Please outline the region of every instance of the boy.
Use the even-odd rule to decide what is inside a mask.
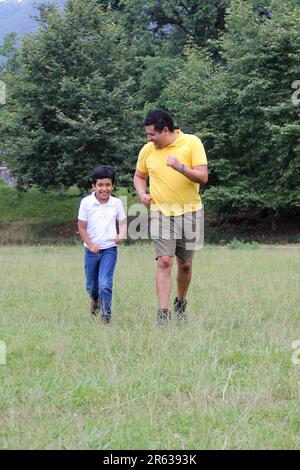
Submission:
[[[111,167],[105,166],[99,166],[94,171],[92,175],[92,189],[95,191],[90,195],[82,199],[79,210],[78,219],[78,229],[85,246],[85,262],[86,288],[91,298],[91,314],[96,316],[99,310],[101,310],[101,318],[104,323],[108,324],[111,320],[111,308],[113,279],[114,271],[117,259],[117,245],[123,242],[126,236],[126,217],[122,203],[117,197],[110,196],[114,188],[115,178],[115,172]],[[116,225],[117,220],[119,224],[119,234],[117,234]]]

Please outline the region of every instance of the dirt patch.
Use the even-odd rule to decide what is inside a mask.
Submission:
[[[223,238],[226,241],[236,238],[245,241],[255,241],[264,243],[293,242],[300,243],[300,214],[295,214],[288,217],[257,217],[257,214],[249,212],[242,212],[234,217],[225,218],[215,214],[209,213],[205,213],[205,239],[214,238],[222,242]]]
[[[21,244],[31,244],[66,243],[68,244],[77,242],[80,238],[77,229],[77,223],[73,221],[69,221],[61,224],[52,224],[49,222],[41,222],[34,220],[23,221],[0,225],[0,245]]]

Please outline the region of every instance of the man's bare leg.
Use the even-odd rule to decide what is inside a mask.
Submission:
[[[176,281],[177,279],[177,297],[179,301],[183,301],[185,299],[188,288],[191,280],[192,274],[192,261],[185,261],[178,257],[176,257],[178,267]]]
[[[166,256],[158,257],[157,263],[156,280],[156,290],[160,309],[169,309],[169,304],[171,285],[171,274],[173,263],[173,257]]]

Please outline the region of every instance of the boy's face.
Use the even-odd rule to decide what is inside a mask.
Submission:
[[[92,184],[92,187],[95,192],[96,197],[99,202],[102,203],[106,203],[108,200],[114,188],[114,186],[112,183],[111,179],[107,178],[103,178],[105,179],[97,179],[96,184]]]

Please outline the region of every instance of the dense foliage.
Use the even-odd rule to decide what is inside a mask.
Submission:
[[[14,36],[7,37],[0,51],[7,59],[0,75],[7,85],[7,105],[0,108],[1,128],[0,133],[3,158],[18,177],[19,187],[65,188],[75,184],[82,188],[87,187],[89,171],[96,163],[110,163],[117,167],[121,184],[131,184],[137,153],[143,142],[142,120],[145,112],[159,105],[168,109],[182,129],[196,134],[203,140],[209,159],[210,179],[204,194],[206,206],[226,214],[252,208],[261,212],[291,214],[300,209],[300,147],[299,99],[292,100],[292,94],[299,96],[295,82],[300,79],[300,0],[270,1],[246,0],[185,0],[159,1],[123,0],[117,1],[67,0],[63,14],[54,6],[39,6],[39,31],[23,38],[19,50],[14,45]]]

